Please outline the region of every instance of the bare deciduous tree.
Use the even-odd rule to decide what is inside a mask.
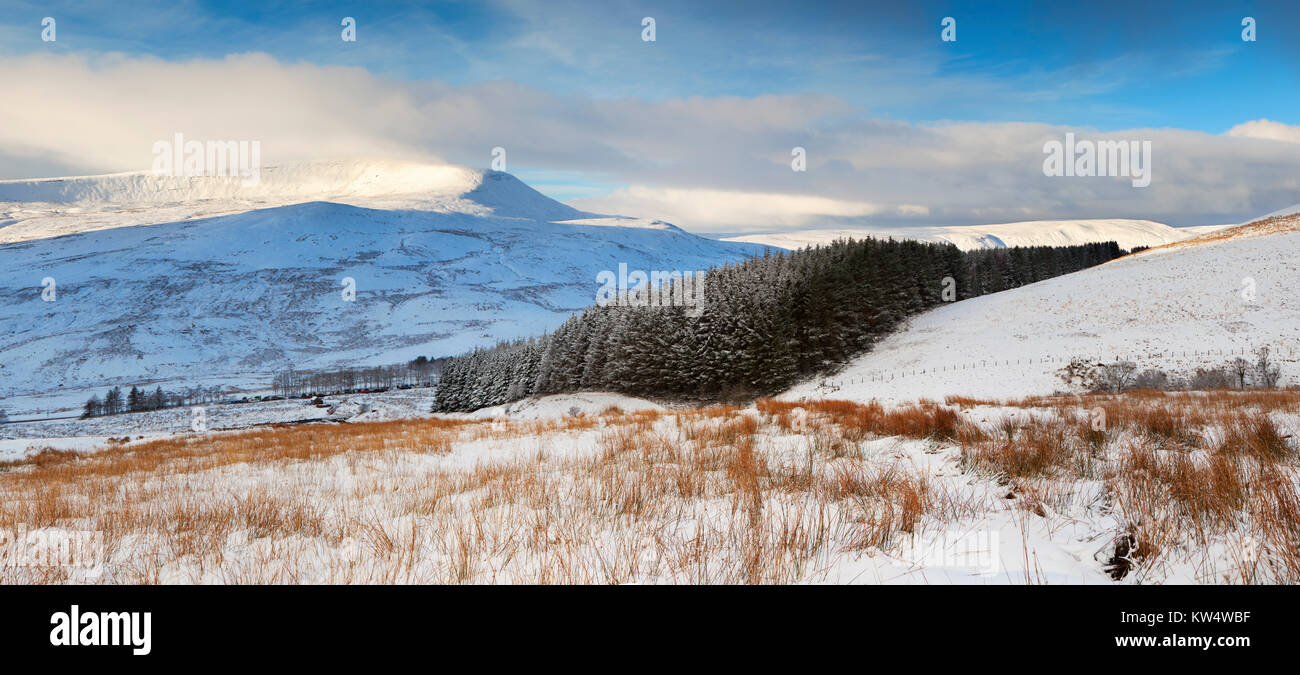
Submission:
[[[1132,382],[1138,367],[1132,362],[1122,361],[1102,366],[1102,375],[1104,384],[1113,392],[1121,392],[1128,388]]]
[[[1280,378],[1280,367],[1273,363],[1270,358],[1269,346],[1263,346],[1256,351],[1257,361],[1255,365],[1255,373],[1259,385],[1264,388],[1274,388],[1277,384]]]
[[[1249,374],[1252,368],[1251,364],[1243,358],[1237,357],[1229,365],[1230,371],[1237,380],[1237,386],[1240,390],[1245,388],[1245,381],[1247,374]]]

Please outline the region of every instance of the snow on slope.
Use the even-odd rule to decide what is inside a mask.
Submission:
[[[1130,249],[1140,246],[1151,247],[1182,240],[1218,226],[1200,227],[1195,233],[1148,220],[1102,219],[1096,220],[1035,221],[975,226],[949,226],[885,229],[866,228],[806,230],[783,233],[737,236],[725,240],[765,244],[793,250],[812,245],[825,244],[842,238],[887,237],[951,243],[963,250],[1026,246],[1062,246],[1114,240],[1123,248]]]
[[[1230,224],[1207,225],[1199,226],[1190,226],[1178,228],[1179,231],[1187,235],[1189,239],[1201,236],[1201,235],[1226,229],[1235,227],[1239,224],[1232,223]]]
[[[1256,220],[1257,221],[1280,217],[1289,216],[1300,214],[1300,204],[1289,206],[1267,214]]]
[[[783,396],[796,399],[802,396],[902,401],[955,394],[985,397],[1019,397],[1068,389],[1055,373],[1076,356],[1108,362],[1121,359],[1174,372],[1189,372],[1199,366],[1217,366],[1266,344],[1282,362],[1283,383],[1300,383],[1300,301],[1294,287],[1300,276],[1300,216],[1286,222],[1265,221],[1121,258],[1104,265],[1022,287],[937,308],[914,318],[904,330],[889,337],[837,375],[797,385]],[[1253,284],[1253,301],[1244,291]]]
[[[64,236],[0,243],[0,292],[8,301],[0,307],[0,398],[30,397],[124,384],[265,386],[272,372],[291,365],[298,369],[395,363],[419,356],[456,354],[493,340],[541,334],[595,301],[597,273],[625,263],[633,270],[699,270],[761,253],[764,247],[699,238],[665,223],[582,213],[544,197],[508,174],[442,167],[399,177],[395,184],[403,194],[387,193],[387,183],[358,182],[351,169],[318,177],[303,169],[286,183],[264,174],[260,188],[272,199],[294,199],[292,181],[327,192],[345,183],[354,195],[391,204],[385,209],[318,201],[148,226],[113,226]],[[9,195],[70,200],[59,205],[96,205],[95,199],[112,198],[112,208],[134,202],[142,220],[160,197],[152,178],[109,176],[103,186],[84,178],[58,188],[45,181],[8,184]],[[216,188],[198,188],[180,195],[187,200],[209,196],[223,208],[239,207]],[[45,410],[75,404],[86,396],[79,393],[35,404]],[[57,300],[42,302],[42,279],[56,280]],[[356,302],[342,300],[343,278],[356,279]],[[11,414],[22,407],[6,400]]]
[[[547,220],[568,220],[592,216],[542,195],[509,174],[450,165],[435,165],[396,161],[349,160],[308,162],[262,168],[258,184],[245,187],[237,177],[169,177],[140,172],[84,177],[0,181],[0,244],[124,226],[164,223],[313,201],[327,201],[371,208],[402,209]]]
[[[577,392],[529,398],[507,404],[483,408],[469,413],[438,414],[437,416],[464,419],[485,419],[502,418],[525,419],[554,419],[576,414],[592,416],[601,414],[613,407],[625,412],[633,412],[645,410],[666,410],[663,405],[641,398],[610,392]]]

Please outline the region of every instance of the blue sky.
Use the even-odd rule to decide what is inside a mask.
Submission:
[[[1189,131],[1217,137],[1247,122],[1264,119],[1286,127],[1300,125],[1300,39],[1300,10],[1296,3],[1144,2],[608,2],[176,2],[90,3],[0,1],[0,59],[77,58],[92,72],[123,59],[129,63],[219,61],[232,55],[267,54],[275,70],[307,65],[337,74],[357,71],[414,102],[413,110],[431,110],[430,96],[490,90],[495,101],[504,101],[511,86],[528,102],[544,98],[551,103],[526,123],[534,129],[553,124],[617,126],[611,108],[675,109],[676,102],[740,102],[761,105],[785,96],[817,109],[801,124],[762,121],[769,112],[741,111],[772,132],[761,141],[785,148],[833,138],[838,148],[898,128],[903,135],[949,125],[1036,125],[1118,133],[1148,129]],[[621,161],[579,148],[572,153],[517,139],[513,171],[560,199],[578,199],[641,187],[669,187],[683,165],[707,165],[711,190],[818,194],[843,201],[855,198],[844,176],[819,184],[783,185],[759,171],[748,181],[741,164],[716,164],[693,156],[635,157],[637,126],[606,142]],[[1058,216],[1161,216],[1187,224],[1227,218],[1289,198],[1284,184],[1215,214],[1169,213],[1170,196],[1153,205],[1129,196],[1089,213],[1087,202],[1068,203]],[[457,129],[408,142],[450,161],[482,164],[483,151],[445,140]],[[810,166],[874,175],[854,158],[821,152]],[[976,208],[963,204],[925,203],[930,220],[963,219]],[[41,42],[39,24],[44,15],[58,18],[58,41]],[[339,36],[342,16],[356,17],[358,41],[344,44]],[[0,157],[17,165],[36,151],[0,145]],[[940,41],[940,20],[947,15],[957,20],[957,42]],[[651,45],[640,40],[642,16],[655,17],[657,38]],[[1255,17],[1259,40],[1243,43],[1241,19]],[[898,218],[897,203],[867,218]],[[77,168],[63,156],[45,166]],[[989,217],[1015,211],[988,207]],[[1032,215],[1052,215],[1044,205]]]
[[[692,96],[820,93],[837,95],[889,118],[912,120],[1042,121],[1110,129],[1140,126],[1172,126],[1218,133],[1246,119],[1265,118],[1300,124],[1300,41],[1286,39],[1292,27],[1300,27],[1300,7],[1294,3],[984,2],[694,2],[507,3],[477,2],[258,2],[6,3],[0,22],[14,36],[0,47],[9,54],[52,49],[110,51],[175,60],[259,51],[283,61],[358,66],[377,74],[411,80],[435,79],[457,84],[499,79],[521,81],[538,88],[601,97],[634,96],[651,100]],[[31,28],[45,15],[59,15],[59,43],[47,46]],[[345,47],[338,38],[342,16],[356,17],[362,40]],[[942,16],[958,19],[958,41],[949,44],[937,40]],[[657,18],[657,44],[647,46],[639,41],[643,15]],[[1240,19],[1255,16],[1262,41],[1242,42]]]

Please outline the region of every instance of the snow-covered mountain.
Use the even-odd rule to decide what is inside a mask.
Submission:
[[[1115,240],[1121,248],[1130,249],[1141,246],[1152,247],[1183,240],[1224,226],[1206,226],[1182,229],[1147,220],[1100,219],[1093,220],[1030,221],[976,226],[946,226],[888,229],[859,228],[847,229],[819,229],[732,237],[725,240],[769,245],[793,250],[808,246],[828,243],[837,239],[875,237],[952,243],[963,250],[1026,246],[1064,246]]]
[[[909,400],[955,394],[991,397],[1018,397],[1067,389],[1056,373],[1075,356],[1105,362],[1130,359],[1141,368],[1156,367],[1183,374],[1200,367],[1220,365],[1239,355],[1252,360],[1254,350],[1267,344],[1282,365],[1286,383],[1300,382],[1300,299],[1294,289],[1300,274],[1300,208],[1297,214],[1264,219],[1131,255],[1100,266],[1010,290],[943,306],[915,317],[905,329],[885,339],[838,374],[798,385],[784,396]]]
[[[762,246],[704,239],[665,223],[583,213],[541,195],[507,173],[411,164],[322,163],[264,170],[260,186],[241,190],[236,179],[162,179],[140,174],[0,183],[0,198],[16,200],[4,205],[8,223],[0,229],[0,295],[0,399],[140,382],[265,384],[274,370],[291,365],[299,368],[394,363],[420,355],[448,355],[499,339],[540,334],[594,301],[600,270],[698,270],[763,252]],[[355,279],[355,301],[344,300],[344,278]],[[47,277],[54,281],[54,301],[41,298]],[[155,224],[160,212],[175,220]]]

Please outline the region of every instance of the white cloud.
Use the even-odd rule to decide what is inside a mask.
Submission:
[[[95,67],[82,58],[45,56],[0,60],[0,72],[6,72],[6,98],[26,104],[0,106],[0,151],[41,157],[60,164],[81,167],[83,172],[146,170],[152,165],[152,144],[179,132],[194,140],[261,140],[266,162],[330,156],[413,154],[403,142],[420,119],[399,89],[358,69],[279,64],[268,56],[255,54],[175,63],[149,58],[103,57]],[[7,173],[20,172],[23,166],[8,167]]]
[[[1245,138],[1284,141],[1300,143],[1300,127],[1266,119],[1259,119],[1237,125],[1228,130],[1227,135],[1239,138]]]
[[[611,194],[574,200],[573,205],[596,213],[621,211],[704,229],[750,229],[756,227],[803,227],[833,219],[851,219],[884,214],[899,216],[926,215],[927,207],[913,205],[893,206],[807,195],[680,188],[659,188],[647,186],[633,186],[616,190]]]

